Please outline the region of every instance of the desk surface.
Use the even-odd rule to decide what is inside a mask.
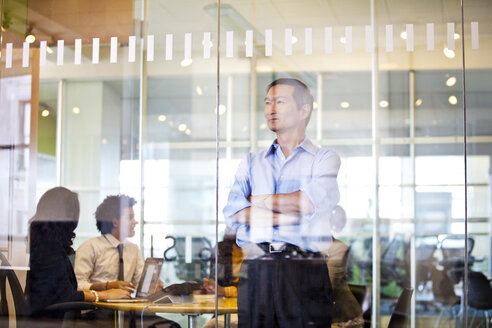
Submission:
[[[149,306],[150,303],[145,302],[139,303],[130,303],[120,302],[116,303],[104,302],[93,303],[98,307],[122,311],[133,311],[140,312],[147,306],[145,312],[192,314],[215,313],[215,304],[214,295],[194,295],[193,303],[181,304],[154,304]],[[218,297],[218,314],[237,313],[237,298],[228,298]]]

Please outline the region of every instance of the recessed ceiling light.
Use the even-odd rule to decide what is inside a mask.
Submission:
[[[72,112],[75,114],[79,114],[80,112],[80,108],[76,106],[75,105],[72,109]]]
[[[182,132],[183,132],[187,129],[187,125],[183,123],[182,123],[178,125],[178,130]]]
[[[41,116],[44,117],[48,117],[50,114],[49,110],[45,109],[41,112]]]
[[[226,106],[221,104],[219,106],[219,115],[223,115],[227,110]],[[217,113],[217,109],[215,106],[214,111],[216,115]]]
[[[210,47],[213,47],[213,42],[211,40],[209,41]],[[202,40],[202,44],[204,47],[205,43],[205,40]]]
[[[446,81],[446,85],[449,87],[451,87],[455,85],[457,81],[456,77],[453,76],[449,77]]]
[[[191,130],[190,129],[186,129],[185,132],[186,135],[191,135]]]
[[[53,50],[51,47],[47,46],[46,49],[47,53],[52,54],[53,54],[54,51]]]
[[[203,95],[203,91],[200,86],[197,86],[196,89],[196,93],[199,95]]]
[[[346,44],[346,38],[347,37],[343,36],[341,38],[340,36],[340,41],[342,44]]]
[[[188,59],[183,59],[180,64],[183,67],[187,67],[191,65],[192,63],[192,59],[190,58],[186,58]]]
[[[266,123],[262,123],[260,126],[261,131],[262,130],[266,129]]]
[[[400,37],[405,40],[407,39],[407,33],[408,32],[404,31],[402,33],[401,31]]]
[[[415,104],[417,107],[422,105],[423,101],[421,98],[418,98],[415,102]]]
[[[350,103],[346,101],[342,101],[340,104],[340,107],[344,109],[348,109],[350,107]]]
[[[449,59],[455,58],[455,53],[454,51],[449,49],[447,48],[448,47],[444,48],[443,52],[446,57],[451,58]]]
[[[291,43],[294,44],[298,42],[298,38],[296,36],[292,36],[291,39]]]
[[[317,109],[319,106],[317,102],[315,101],[313,101],[313,109]]]
[[[386,100],[381,100],[379,103],[380,107],[385,108],[387,108],[389,106],[389,102]]]
[[[36,39],[34,35],[32,34],[28,34],[27,36],[26,34],[25,41],[25,42],[30,43],[34,43]]]
[[[458,101],[457,97],[453,95],[451,95],[448,99],[449,103],[452,105],[456,105]]]
[[[165,115],[162,114],[158,116],[158,120],[162,122],[166,121],[167,118],[166,115]]]
[[[458,33],[454,33],[454,39],[456,40],[460,38],[460,34]]]

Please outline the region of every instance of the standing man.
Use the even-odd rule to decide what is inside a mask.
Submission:
[[[135,222],[133,206],[137,203],[135,199],[126,195],[114,195],[107,197],[98,207],[95,214],[97,228],[102,235],[86,241],[77,249],[74,268],[79,287],[83,289],[102,290],[114,288],[126,289],[132,291],[136,289],[144,266],[144,261],[137,245],[126,240],[126,239],[135,235]]]
[[[305,84],[295,79],[282,78],[274,81],[268,87],[265,102],[264,116],[270,129],[276,133],[276,139],[268,149],[250,154],[239,166],[224,212],[228,226],[237,230],[237,242],[247,255],[242,265],[238,290],[238,305],[239,327],[330,327],[332,319],[332,291],[326,261],[320,251],[328,247],[331,241],[329,216],[339,200],[337,176],[340,165],[340,158],[335,152],[314,146],[305,134],[313,106],[313,97]]]

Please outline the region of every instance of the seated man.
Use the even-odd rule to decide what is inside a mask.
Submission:
[[[126,240],[126,238],[134,236],[136,223],[133,210],[136,200],[126,195],[116,195],[107,197],[98,207],[95,214],[97,227],[102,235],[91,239],[85,242],[78,248],[76,253],[74,269],[79,287],[85,289],[90,289],[98,291],[115,288],[120,288],[133,291],[138,284],[144,265],[144,261],[137,245]]]

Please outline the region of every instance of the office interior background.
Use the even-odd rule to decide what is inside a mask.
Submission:
[[[484,0],[436,0],[393,1],[385,0],[232,0],[226,1],[140,0],[67,1],[51,0],[2,0],[0,72],[0,214],[1,230],[0,247],[22,280],[28,267],[27,230],[38,199],[47,190],[59,184],[79,193],[81,212],[74,248],[97,234],[93,212],[108,194],[125,193],[137,199],[136,211],[139,233],[133,238],[145,256],[166,257],[162,278],[167,283],[207,278],[214,242],[222,239],[226,226],[222,213],[237,165],[247,153],[267,147],[275,137],[263,120],[263,101],[268,83],[279,77],[295,77],[307,83],[316,101],[307,133],[315,144],[335,150],[343,158],[338,180],[346,222],[333,235],[351,246],[347,275],[351,283],[372,286],[372,327],[384,326],[402,287],[413,287],[410,326],[425,327],[441,320],[440,324],[461,326],[465,311],[477,325],[486,324],[480,313],[462,302],[449,312],[442,313],[430,273],[435,266],[455,276],[453,287],[459,296],[468,291],[463,274],[466,260],[470,269],[492,277],[491,251],[492,57],[492,2]]]

